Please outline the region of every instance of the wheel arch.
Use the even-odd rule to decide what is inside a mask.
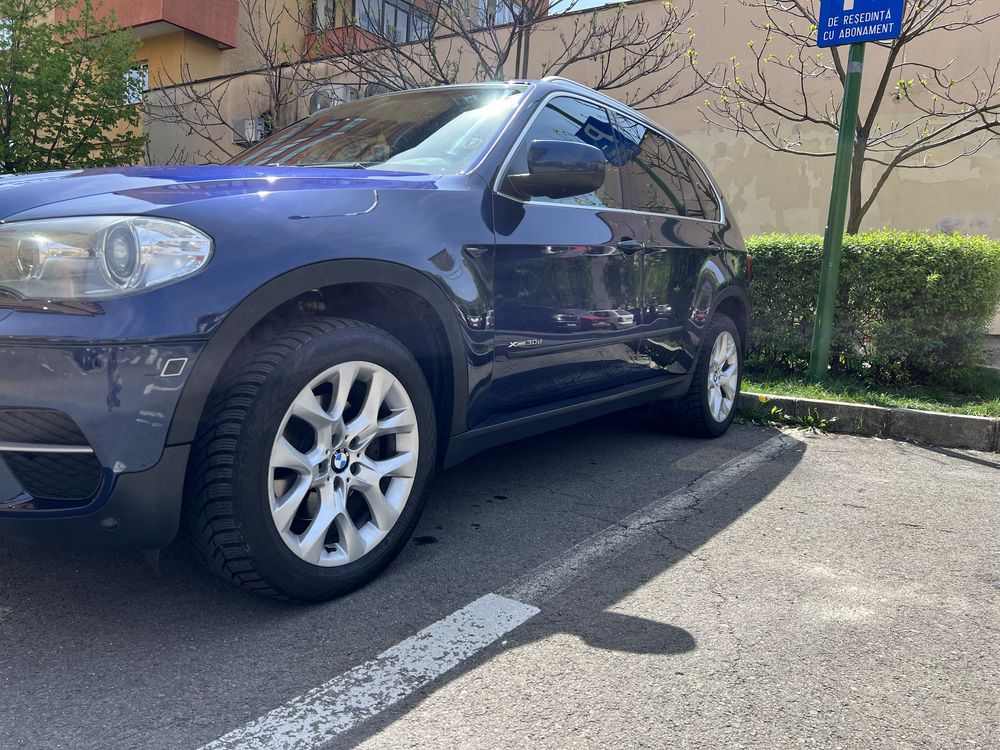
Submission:
[[[731,318],[735,324],[739,333],[744,355],[748,351],[751,327],[751,308],[749,296],[744,288],[739,286],[728,286],[720,292],[716,298],[711,311],[711,315],[718,313],[724,314]]]
[[[465,430],[468,396],[468,372],[464,341],[454,304],[449,301],[446,293],[431,278],[416,270],[392,262],[364,260],[334,260],[305,266],[288,272],[259,287],[227,314],[196,361],[175,411],[167,439],[168,446],[193,443],[207,400],[232,356],[257,326],[280,312],[284,306],[314,292],[323,292],[349,286],[393,287],[416,296],[431,310],[439,322],[447,348],[449,393],[442,394],[448,408],[446,424],[439,425],[439,430],[445,437]]]

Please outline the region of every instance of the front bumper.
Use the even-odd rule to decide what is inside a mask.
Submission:
[[[63,546],[150,549],[168,544],[177,533],[189,445],[167,447],[168,431],[187,379],[203,346],[200,342],[168,341],[81,344],[22,340],[0,344],[0,537]]]
[[[110,477],[92,501],[80,506],[61,508],[52,503],[40,503],[22,490],[4,462],[0,457],[0,492],[14,493],[9,501],[0,504],[0,537],[27,543],[61,547],[143,550],[160,548],[168,544],[176,537],[179,526],[183,485],[190,446],[176,446],[165,449],[160,461],[153,467],[143,472]]]

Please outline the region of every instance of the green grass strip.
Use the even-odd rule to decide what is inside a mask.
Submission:
[[[1000,417],[1000,370],[980,367],[950,375],[947,382],[900,386],[889,385],[848,377],[831,377],[829,381],[821,385],[806,383],[802,376],[786,375],[779,372],[751,371],[746,373],[743,383],[743,391],[785,396],[867,404],[886,407],[907,408],[950,413],[994,417]]]

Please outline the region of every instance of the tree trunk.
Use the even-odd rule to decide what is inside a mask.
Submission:
[[[524,29],[523,47],[522,70],[519,76],[523,79],[528,79],[528,71],[530,52],[531,31],[532,27],[529,25]]]
[[[863,190],[862,186],[864,166],[864,159],[867,147],[867,139],[865,135],[859,134],[855,142],[852,160],[852,168],[849,199],[849,206],[846,232],[850,235],[858,234],[865,215]]]
[[[523,28],[520,23],[519,18],[512,28],[512,33],[516,34],[515,69],[515,78],[521,78],[522,62]]]

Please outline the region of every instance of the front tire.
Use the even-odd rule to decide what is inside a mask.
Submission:
[[[435,465],[436,433],[435,414],[429,389],[417,362],[398,341],[379,329],[354,321],[321,318],[283,328],[249,351],[210,400],[194,448],[185,507],[185,527],[213,569],[226,579],[258,594],[317,602],[345,594],[374,578],[399,553],[414,529],[422,509],[424,490]]]
[[[687,434],[697,437],[714,438],[723,435],[729,428],[735,415],[742,383],[743,352],[739,332],[734,322],[724,314],[716,313],[707,327],[703,343],[688,392],[675,402],[668,403],[664,416]]]

